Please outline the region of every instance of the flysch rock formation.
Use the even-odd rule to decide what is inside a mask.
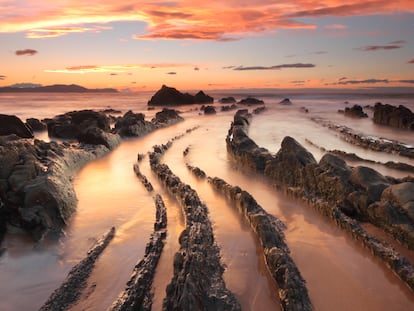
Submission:
[[[332,154],[326,153],[318,163],[307,150],[291,137],[285,137],[282,142],[280,150],[274,155],[264,148],[259,148],[247,135],[250,116],[245,110],[237,112],[231,125],[226,141],[228,152],[240,166],[251,169],[268,177],[273,184],[290,194],[307,202],[322,214],[332,219],[342,228],[349,232],[356,240],[360,241],[376,255],[382,259],[401,279],[414,289],[414,269],[411,263],[393,249],[390,245],[371,236],[360,226],[358,220],[368,221],[381,228],[410,249],[414,249],[414,228],[412,216],[412,195],[410,191],[413,183],[407,182],[391,184],[399,180],[391,181],[377,172],[367,167],[350,167],[341,159]],[[393,191],[396,186],[398,190]]]
[[[64,142],[44,142],[36,139],[22,138],[26,136],[33,137],[29,128],[21,120],[14,116],[7,116],[4,118],[11,121],[5,136],[0,136],[0,244],[9,226],[19,227],[29,233],[35,241],[40,241],[46,234],[60,234],[70,218],[76,209],[77,201],[71,180],[74,174],[85,164],[111,151],[121,143],[121,136],[133,136],[138,137],[160,128],[165,127],[183,120],[174,109],[163,109],[150,121],[146,121],[144,115],[127,112],[124,116],[119,118],[114,130],[110,128],[110,120],[104,113],[90,110],[73,111],[45,120],[49,136],[69,140]]]
[[[185,228],[179,237],[180,249],[176,254],[174,260],[174,275],[172,281],[167,287],[166,297],[163,304],[163,310],[240,310],[240,306],[235,297],[226,287],[222,276],[224,269],[220,262],[219,249],[215,242],[212,226],[208,216],[207,206],[200,200],[197,194],[190,186],[185,184],[171,171],[167,165],[161,163],[162,154],[171,146],[172,142],[168,144],[154,147],[154,151],[150,155],[150,164],[152,169],[166,187],[177,199],[181,204],[185,220]]]
[[[314,310],[306,287],[306,283],[296,265],[290,255],[290,250],[286,243],[284,234],[285,226],[280,220],[266,212],[249,193],[236,186],[232,186],[223,180],[217,177],[208,177],[208,181],[216,191],[220,192],[232,201],[247,220],[258,238],[263,249],[263,253],[267,267],[273,279],[277,285],[282,310],[298,311],[301,310]],[[187,164],[187,168],[198,178],[203,179],[207,177],[204,171],[199,168]]]
[[[45,303],[38,311],[54,311],[58,310],[62,311],[68,309],[77,302],[81,295],[83,289],[87,286],[87,281],[99,257],[115,235],[115,229],[113,226],[101,239],[97,241],[93,247],[89,250],[86,257],[72,268],[67,277],[60,287],[54,291]]]
[[[166,208],[161,196],[157,194],[154,199],[156,208],[156,220],[154,226],[154,230],[146,247],[144,257],[136,265],[124,291],[120,294],[118,298],[107,310],[116,311],[151,310],[152,304],[152,297],[151,288],[157,265],[163,249],[166,236],[167,220],[167,215]]]

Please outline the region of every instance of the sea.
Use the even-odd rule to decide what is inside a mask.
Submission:
[[[126,139],[112,152],[87,164],[72,177],[78,201],[76,212],[65,229],[65,234],[61,238],[34,243],[26,234],[15,228],[9,228],[9,233],[2,246],[4,251],[0,258],[0,310],[38,310],[56,288],[62,283],[70,269],[84,257],[91,246],[112,226],[116,226],[116,236],[98,260],[82,297],[70,310],[106,310],[123,290],[136,263],[142,258],[153,227],[155,216],[153,194],[149,194],[134,174],[133,166],[137,161],[137,154],[147,154],[154,145],[164,143],[176,136],[185,133],[164,155],[163,160],[180,179],[195,189],[208,208],[216,242],[219,247],[226,285],[235,295],[244,310],[280,310],[277,289],[267,271],[258,241],[247,223],[230,202],[214,191],[207,182],[196,178],[186,169],[186,164],[199,167],[212,177],[219,177],[251,193],[265,210],[282,220],[286,225],[285,236],[293,258],[307,283],[310,297],[316,310],[414,310],[414,294],[377,258],[333,223],[304,203],[282,193],[263,177],[238,167],[227,154],[225,139],[235,111],[222,112],[218,99],[232,95],[238,100],[251,95],[265,102],[266,110],[253,116],[248,134],[259,145],[276,154],[285,135],[293,137],[313,154],[318,161],[326,150],[340,150],[358,155],[362,158],[384,163],[390,161],[414,164],[414,160],[392,154],[373,151],[353,145],[341,139],[339,134],[314,122],[315,118],[346,126],[363,135],[398,141],[414,147],[414,132],[374,124],[372,119],[374,103],[403,105],[414,111],[414,96],[367,93],[297,93],[291,94],[267,90],[229,90],[206,92],[215,98],[216,115],[204,115],[197,105],[177,107],[184,121],[141,137]],[[23,120],[30,117],[42,119],[49,118],[69,111],[87,109],[102,110],[111,108],[125,113],[130,110],[144,113],[149,121],[161,108],[148,109],[147,103],[154,92],[135,93],[4,93],[0,94],[0,113],[16,115]],[[178,238],[185,226],[180,206],[151,171],[147,156],[140,164],[140,168],[166,202],[168,217],[167,239],[153,283],[153,310],[161,310],[166,287],[172,279],[174,254],[179,250]],[[348,162],[350,166],[370,166],[384,175],[402,178],[410,173],[388,168],[380,164]],[[369,117],[362,119],[348,118],[338,111],[356,104],[361,105]],[[414,263],[414,253],[396,245],[398,250]],[[384,239],[389,240],[380,230],[367,226],[371,233]],[[47,141],[53,140],[44,132],[36,132],[34,137]],[[287,96],[293,105],[278,104]],[[187,147],[189,151],[187,157],[182,154]],[[240,107],[252,111],[255,107]],[[187,129],[196,128],[193,132],[186,133]]]

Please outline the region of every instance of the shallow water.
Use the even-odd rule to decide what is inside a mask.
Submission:
[[[99,259],[88,283],[86,294],[72,310],[105,310],[124,288],[136,262],[142,258],[155,218],[155,209],[153,199],[136,177],[132,168],[138,153],[150,152],[152,145],[163,143],[197,125],[201,126],[177,141],[162,159],[182,181],[191,185],[208,206],[217,244],[221,249],[222,263],[225,268],[224,278],[229,289],[233,291],[245,310],[279,310],[275,285],[268,275],[258,242],[246,222],[231,203],[214,191],[206,181],[199,181],[185,168],[185,163],[200,167],[210,176],[217,176],[250,192],[266,211],[280,218],[287,225],[286,236],[293,257],[307,283],[311,299],[316,310],[409,310],[414,308],[414,294],[393,274],[364,248],[311,208],[278,192],[261,176],[240,170],[227,156],[225,138],[234,112],[220,113],[214,116],[199,116],[198,112],[183,108],[185,121],[165,129],[161,129],[142,138],[125,141],[110,154],[85,166],[75,177],[74,184],[78,199],[78,209],[66,231],[66,236],[58,241],[50,241],[34,247],[25,235],[17,233],[9,236],[4,245],[8,249],[0,259],[0,310],[37,310],[54,289],[58,287],[72,266],[79,261],[98,238],[112,226],[117,228],[116,236]],[[339,139],[335,133],[309,120],[310,116],[317,116],[357,129],[362,132],[404,141],[414,145],[413,134],[373,125],[370,120],[355,120],[346,118],[335,111],[344,106],[342,99],[297,99],[291,107],[277,106],[278,97],[265,97],[269,108],[265,113],[254,116],[249,134],[257,143],[276,153],[284,136],[291,135],[312,152],[317,160],[323,155],[319,150],[305,143],[306,138],[328,149],[341,149],[376,161],[400,160],[396,156],[376,153],[352,146]],[[161,193],[166,204],[168,216],[168,235],[153,285],[154,295],[153,310],[160,310],[165,293],[165,288],[171,279],[173,257],[179,247],[178,238],[183,228],[183,217],[179,206],[152,174],[146,157],[140,165],[141,171],[149,178],[157,193]],[[72,102],[61,99],[53,109],[46,105],[46,99],[40,97],[35,101],[50,110],[33,109],[29,97],[21,109],[20,115],[46,117],[73,109],[74,101],[78,108],[118,108],[115,96],[107,99],[100,95],[96,98],[80,97]],[[126,110],[145,111],[145,95],[136,99],[130,95],[120,98],[120,109]],[[380,167],[382,173],[399,177],[405,173]],[[308,115],[299,111],[299,106],[306,106],[310,111]],[[183,150],[189,146],[190,153],[183,158]],[[367,103],[368,99],[358,99],[358,103]]]

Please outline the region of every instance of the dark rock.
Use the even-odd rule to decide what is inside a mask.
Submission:
[[[411,220],[414,224],[414,182],[407,182],[405,183],[401,183],[396,185],[392,185],[386,188],[382,193],[381,202],[386,201],[390,202],[390,203],[398,208],[402,209],[404,212]]]
[[[237,109],[237,105],[235,104],[231,105],[226,105],[221,107],[221,111],[224,112],[233,110]]]
[[[43,306],[38,311],[44,311],[67,310],[81,298],[82,291],[87,285],[87,281],[94,267],[96,261],[115,235],[115,229],[113,226],[110,231],[103,236],[102,239],[98,240],[92,248],[87,252],[87,256],[72,268],[67,277],[60,287],[54,291]]]
[[[154,123],[158,125],[167,125],[175,123],[179,121],[182,121],[183,119],[176,110],[173,109],[163,108],[163,110],[159,112],[156,113],[155,118],[151,121]]]
[[[28,127],[17,117],[13,115],[8,115],[0,114],[0,136],[3,135],[7,135],[14,134],[22,138],[33,138],[33,134],[32,130]]]
[[[161,89],[156,92],[152,97],[148,103],[149,106],[172,106],[183,105],[194,104],[195,102],[194,96],[187,93],[180,93],[177,89],[163,85]]]
[[[237,103],[239,104],[251,106],[252,105],[260,105],[264,104],[264,101],[262,100],[257,99],[253,97],[248,97],[246,98],[241,100]]]
[[[216,114],[216,111],[214,106],[205,106],[204,109],[204,114]]]
[[[308,108],[304,107],[300,107],[300,111],[306,113],[310,112],[309,111]]]
[[[78,136],[78,141],[82,143],[96,145],[103,145],[109,149],[111,150],[115,148],[120,142],[120,137],[111,133],[108,133],[97,127],[89,127],[82,131]]]
[[[258,107],[253,110],[253,114],[259,114],[266,110],[266,107],[264,106],[260,107]]]
[[[48,132],[49,136],[53,137],[69,139],[78,139],[78,136],[84,131],[89,128],[94,127],[98,128],[106,132],[110,132],[110,121],[108,117],[103,113],[97,112],[90,110],[83,110],[79,111],[75,111],[64,114],[57,116],[50,120],[46,120],[47,124]]]
[[[292,103],[289,98],[284,98],[283,100],[278,103],[281,105],[292,105]]]
[[[234,97],[230,96],[229,97],[225,97],[220,99],[219,102],[223,104],[231,104],[236,103],[236,99]]]
[[[145,115],[141,113],[134,113],[131,111],[127,111],[123,117],[119,118],[115,125],[113,132],[118,134],[122,137],[139,137],[144,135],[152,131],[156,128],[154,124],[145,120]]]
[[[379,201],[383,190],[390,185],[389,181],[382,175],[376,171],[368,167],[358,166],[352,170],[350,177],[350,181],[357,189],[361,189],[367,196],[368,204],[369,204],[375,201]]]
[[[359,105],[354,105],[354,106],[350,108],[348,107],[345,108],[344,115],[349,117],[360,118],[368,118],[368,115],[364,112],[362,107]]]
[[[47,130],[47,126],[46,123],[43,122],[38,119],[34,118],[29,118],[27,119],[26,120],[26,124],[34,131],[43,131]]]
[[[203,91],[199,91],[194,97],[194,99],[195,103],[199,103],[201,104],[208,103],[212,103],[214,102],[214,98],[210,96],[205,94]]]
[[[384,105],[380,103],[376,103],[374,107],[374,115],[373,119],[374,123],[379,124],[386,125],[394,127],[403,129],[414,130],[414,114],[411,110],[406,107],[402,105],[397,107],[390,105],[386,104]]]

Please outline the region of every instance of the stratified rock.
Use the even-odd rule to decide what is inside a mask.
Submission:
[[[249,96],[249,97],[246,98],[239,101],[238,104],[247,105],[249,106],[254,105],[260,105],[264,104],[264,101],[262,100],[257,99]]]
[[[292,105],[292,103],[289,98],[284,98],[283,100],[278,103],[281,105]]]
[[[399,184],[395,185],[392,185],[388,187],[383,191],[381,199],[381,203],[387,201],[391,204],[397,207],[402,209],[410,219],[414,222],[414,182],[407,182]]]
[[[0,114],[0,136],[3,135],[7,135],[14,134],[20,137],[25,138],[34,138],[32,130],[23,123],[17,116]]]
[[[378,103],[374,107],[374,115],[373,119],[374,123],[391,126],[394,127],[404,129],[414,130],[414,114],[411,110],[406,107],[402,105],[396,107],[391,105]]]
[[[82,290],[86,287],[88,279],[95,265],[96,261],[115,235],[115,229],[113,226],[101,239],[97,241],[93,247],[87,252],[87,256],[85,258],[72,268],[67,277],[60,287],[54,291],[45,303],[38,311],[45,311],[66,310],[78,301],[82,293]]]
[[[204,114],[216,114],[216,111],[214,106],[205,106],[204,109]]]
[[[38,119],[34,118],[29,118],[27,119],[26,120],[26,124],[34,131],[42,131],[47,130],[47,126],[46,123],[43,122]]]
[[[207,103],[212,103],[214,102],[214,98],[210,96],[205,94],[203,91],[199,91],[194,97],[195,104],[196,103],[204,104]]]
[[[354,106],[350,108],[348,107],[345,108],[344,113],[345,116],[356,118],[368,118],[368,115],[364,112],[362,107],[359,105],[354,105]]]
[[[183,105],[194,104],[195,102],[194,96],[187,93],[182,93],[174,88],[163,85],[161,89],[156,92],[149,101],[148,104],[150,106],[172,106]]]
[[[234,97],[230,96],[229,97],[225,97],[220,99],[219,102],[223,104],[231,104],[236,103],[236,99]]]

